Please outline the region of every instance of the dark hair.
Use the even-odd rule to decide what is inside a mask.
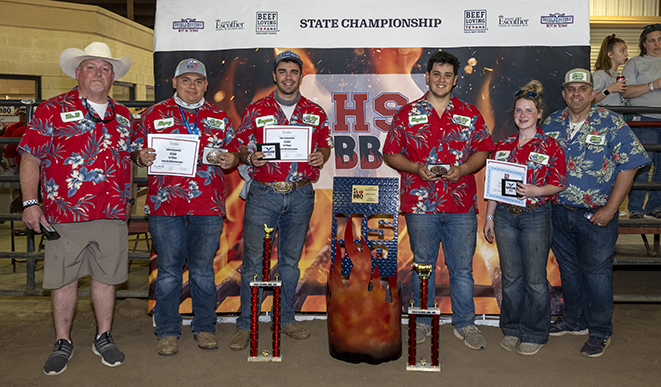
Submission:
[[[608,53],[613,51],[614,46],[618,43],[622,43],[626,44],[624,40],[615,36],[613,33],[612,35],[606,36],[603,41],[595,63],[595,71],[599,70],[603,70],[607,72],[612,68],[612,63],[611,59],[608,55]]]
[[[546,110],[546,106],[542,100],[543,92],[543,86],[538,80],[532,80],[515,93],[515,97],[510,113],[510,117],[513,117],[515,108],[517,101],[523,99],[528,100],[533,102],[537,110],[543,114]],[[540,119],[537,123],[539,126]]]
[[[438,51],[431,55],[428,61],[427,68],[427,72],[431,73],[435,63],[444,64],[448,64],[453,66],[454,76],[458,75],[459,64],[459,60],[452,54],[448,52],[442,51]]]
[[[639,38],[639,42],[640,56],[643,56],[647,54],[647,51],[643,44],[650,33],[656,31],[661,31],[661,24],[651,24],[644,27],[642,32]]]

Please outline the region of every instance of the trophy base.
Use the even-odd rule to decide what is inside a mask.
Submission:
[[[441,370],[440,365],[438,366],[433,366],[429,364],[419,361],[414,365],[407,365],[406,370],[409,371],[414,371],[433,372],[440,372]]]
[[[270,354],[265,354],[261,356],[249,356],[247,360],[249,362],[278,362],[278,363],[282,362],[282,356],[274,357]]]

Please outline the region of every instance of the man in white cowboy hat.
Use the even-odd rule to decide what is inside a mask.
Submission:
[[[23,222],[32,230],[45,233],[47,237],[44,268],[43,288],[52,289],[53,314],[57,341],[43,368],[46,375],[57,375],[65,371],[73,350],[70,331],[77,299],[78,278],[91,275],[91,294],[97,322],[97,332],[91,350],[101,357],[104,365],[115,368],[123,363],[124,355],[116,346],[110,333],[115,295],[115,285],[127,281],[128,235],[126,221],[130,213],[131,200],[131,143],[135,124],[128,109],[108,96],[113,81],[125,75],[130,67],[129,57],[114,59],[106,43],[94,42],[84,49],[68,48],[60,55],[60,65],[65,74],[77,80],[77,88],[43,102],[36,111],[19,146],[22,156],[20,178],[23,197]],[[39,205],[39,186],[40,182],[44,211]]]
[[[208,83],[205,65],[196,59],[183,59],[176,67],[172,84],[176,91],[173,97],[152,106],[143,113],[135,141],[141,150],[132,152],[137,165],[143,167],[152,166],[157,155],[154,148],[146,146],[149,134],[168,135],[190,135],[199,142],[199,152],[189,159],[197,162],[196,173],[191,177],[176,175],[150,175],[145,210],[149,217],[150,230],[158,257],[158,273],[156,281],[156,304],[154,310],[155,332],[158,338],[157,353],[165,356],[177,354],[182,318],[179,311],[184,263],[188,263],[188,275],[194,316],[191,327],[199,348],[207,350],[218,349],[218,344],[215,335],[216,311],[216,289],[213,262],[222,230],[225,211],[224,170],[237,166],[239,148],[234,139],[234,130],[227,114],[204,98]]]
[[[618,237],[618,218],[619,208],[630,189],[637,170],[651,161],[635,135],[619,115],[591,103],[595,96],[591,74],[587,69],[576,68],[567,72],[562,87],[562,95],[567,107],[551,114],[544,122],[543,131],[556,139],[564,151],[567,163],[567,189],[559,193],[552,207],[552,223],[553,227],[552,250],[557,259],[561,277],[564,304],[561,315],[550,327],[550,336],[575,335],[590,335],[580,351],[584,357],[601,357],[611,342],[610,337],[613,331],[612,316],[613,309],[612,264],[615,244]]]

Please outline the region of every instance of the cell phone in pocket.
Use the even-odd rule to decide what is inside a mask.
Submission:
[[[44,223],[40,222],[42,235],[43,234],[46,238],[48,240],[56,240],[60,238],[60,234],[56,231],[54,227],[50,226],[46,226]]]

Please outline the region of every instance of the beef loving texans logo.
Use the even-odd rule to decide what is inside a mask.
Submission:
[[[256,11],[256,34],[278,34],[278,12],[274,11]]]
[[[464,10],[464,33],[486,33],[487,29],[487,12],[485,8],[480,10]]]
[[[204,21],[198,21],[194,18],[186,18],[179,21],[173,21],[173,29],[178,30],[178,32],[197,32],[202,29],[204,29]]]

